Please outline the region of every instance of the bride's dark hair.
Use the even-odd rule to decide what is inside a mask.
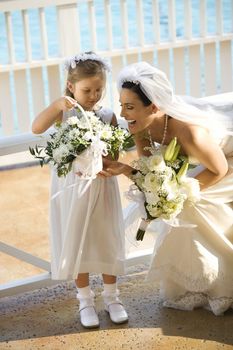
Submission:
[[[140,87],[140,84],[136,84],[132,82],[124,82],[122,86],[122,88],[128,89],[132,91],[137,94],[139,98],[142,102],[144,106],[148,106],[152,103],[148,98],[143,92]]]

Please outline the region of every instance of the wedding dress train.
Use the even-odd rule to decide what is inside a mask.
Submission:
[[[147,277],[159,283],[164,306],[185,310],[191,310],[197,307],[204,307],[212,310],[215,315],[220,315],[229,308],[233,306],[233,136],[228,136],[221,142],[221,146],[226,156],[229,166],[229,170],[226,176],[216,184],[207,188],[201,192],[201,200],[195,204],[186,204],[182,212],[179,216],[181,220],[195,225],[195,227],[168,227],[160,233],[156,242],[149,272]],[[200,166],[195,169],[196,173],[204,168]]]

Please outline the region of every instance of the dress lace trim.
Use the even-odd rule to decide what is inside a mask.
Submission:
[[[163,306],[165,307],[188,311],[192,311],[193,309],[202,307],[211,311],[217,316],[221,316],[224,312],[230,308],[233,308],[233,298],[226,297],[214,298],[209,297],[208,294],[202,293],[188,292],[182,295],[175,299],[167,299],[163,302]]]
[[[214,271],[208,273],[197,278],[193,278],[192,276],[188,276],[184,273],[176,268],[175,266],[166,265],[159,268],[153,268],[150,270],[147,278],[159,283],[161,288],[160,293],[163,299],[163,306],[177,309],[190,311],[196,308],[202,307],[212,311],[217,316],[221,315],[228,309],[233,307],[233,297],[232,280],[230,284],[229,278],[225,274]],[[224,290],[229,292],[224,293],[229,295],[215,296],[215,281],[218,280],[218,284],[224,286]],[[168,283],[168,290],[166,290],[166,283]],[[172,290],[172,283],[174,283],[174,290]],[[169,295],[173,294],[173,296]]]

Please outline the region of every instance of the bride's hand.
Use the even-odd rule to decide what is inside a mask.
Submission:
[[[111,160],[104,158],[103,159],[103,169],[98,175],[102,177],[107,177],[116,176],[122,174],[123,174],[126,176],[130,176],[132,169],[129,165],[116,161]]]

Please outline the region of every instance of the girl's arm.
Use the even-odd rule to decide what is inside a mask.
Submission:
[[[199,180],[201,189],[206,188],[220,181],[226,174],[228,170],[228,164],[224,154],[222,150],[205,129],[194,127],[191,131],[187,141],[183,147],[187,154],[194,156],[206,169],[195,177]]]
[[[56,100],[40,113],[38,114],[32,124],[32,132],[36,134],[39,134],[44,132],[57,121],[62,121],[63,111],[66,111],[72,108],[76,105],[76,100],[68,96],[64,96]]]

